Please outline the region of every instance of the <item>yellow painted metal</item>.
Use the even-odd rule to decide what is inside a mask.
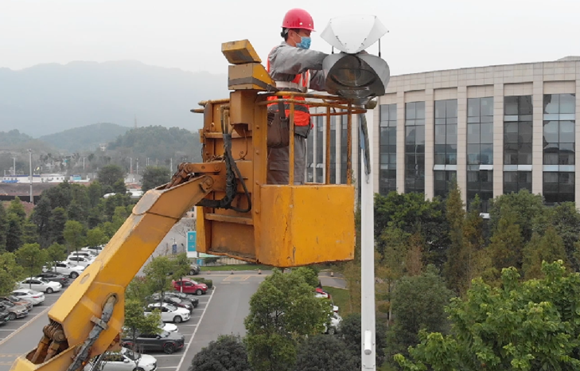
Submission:
[[[353,185],[311,185],[289,186],[267,185],[262,187],[262,204],[268,206],[263,208],[262,219],[268,222],[262,223],[261,243],[263,247],[256,259],[262,263],[279,267],[289,267],[334,261],[343,261],[353,259],[355,238],[354,201],[355,191]]]
[[[249,40],[241,40],[237,41],[222,43],[222,52],[224,56],[225,56],[229,63],[233,64],[256,63],[261,63],[261,60]]]
[[[14,371],[35,370],[65,370],[72,362],[71,351],[86,340],[94,324],[90,319],[94,317],[100,318],[106,299],[112,294],[117,295],[118,301],[114,308],[112,316],[107,329],[102,332],[91,349],[92,356],[100,354],[109,348],[114,339],[121,331],[124,319],[124,293],[127,286],[152,253],[176,222],[211,190],[213,179],[209,176],[200,176],[168,190],[157,189],[148,191],[134,208],[132,213],[92,264],[67,288],[66,292],[54,305],[48,313],[49,319],[62,325],[68,344],[70,348],[46,364],[33,364],[24,356],[17,359],[12,367]]]
[[[228,88],[231,90],[259,90],[266,91],[275,89],[275,84],[262,64],[258,63],[248,63],[244,64],[232,65],[228,66]]]

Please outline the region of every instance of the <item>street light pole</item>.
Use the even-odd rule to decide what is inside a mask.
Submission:
[[[29,155],[29,163],[30,181],[30,203],[34,205],[33,192],[32,185],[33,181],[32,166],[32,150],[30,149],[28,149]]]
[[[16,157],[13,157],[13,170],[12,175],[15,176],[16,176]]]

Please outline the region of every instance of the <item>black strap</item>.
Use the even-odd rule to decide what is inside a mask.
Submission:
[[[282,100],[279,100],[278,103],[278,109],[280,116],[282,120],[286,119],[285,109],[284,108],[284,104]]]

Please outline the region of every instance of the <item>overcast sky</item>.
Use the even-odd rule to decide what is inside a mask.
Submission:
[[[318,34],[324,29],[330,18],[347,14],[376,14],[390,31],[382,40],[383,56],[389,64],[393,75],[442,69],[553,60],[570,55],[580,55],[580,0],[487,0],[483,1],[465,0],[312,0],[308,1],[218,0],[208,1],[188,0],[0,0],[0,66],[16,70],[42,63],[67,63],[73,61],[94,61],[137,60],[147,64],[198,72],[227,73],[227,62],[220,52],[221,42],[249,38],[263,59],[280,40],[279,32],[282,19],[288,8],[301,7],[313,14]],[[331,47],[314,33],[312,48],[329,52]],[[376,45],[368,50],[376,54]]]

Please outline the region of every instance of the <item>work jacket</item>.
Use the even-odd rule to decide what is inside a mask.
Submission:
[[[303,49],[291,46],[285,42],[283,42],[272,50],[268,56],[267,65],[267,69],[270,75],[275,82],[278,89],[305,93],[310,89],[321,91],[325,91],[325,78],[322,68],[322,63],[327,54],[322,52],[307,49]],[[302,136],[307,136],[310,129],[310,116],[308,104],[304,104],[294,103],[294,115],[295,133]],[[290,105],[285,103],[285,112],[288,117],[290,110]],[[270,105],[269,109],[277,111],[277,103]],[[295,100],[300,100],[305,101],[304,97],[295,97]],[[274,96],[269,98],[271,101],[279,98]],[[288,99],[291,97],[283,97]]]

